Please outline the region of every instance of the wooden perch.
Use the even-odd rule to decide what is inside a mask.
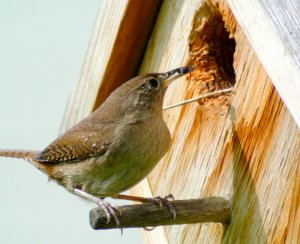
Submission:
[[[117,226],[113,219],[106,225],[107,220],[105,212],[100,208],[95,208],[90,211],[90,224],[93,229],[103,229],[122,228],[143,227],[167,225],[190,224],[208,222],[229,223],[231,215],[231,205],[230,200],[219,197],[208,197],[208,198],[185,200],[181,200],[171,201],[176,210],[176,218],[174,219],[169,209],[164,205],[161,210],[157,203],[126,205],[118,207],[121,213],[118,217],[121,223],[121,226]]]

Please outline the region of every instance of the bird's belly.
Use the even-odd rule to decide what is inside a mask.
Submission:
[[[93,195],[100,196],[111,196],[119,193],[128,189],[136,184],[144,178],[152,169],[156,164],[157,160],[154,161],[150,159],[132,159],[123,157],[119,159],[114,159],[114,160],[109,167],[109,162],[105,162],[106,165],[99,166],[99,169],[95,168],[86,175],[87,180],[87,184],[84,186],[83,190]]]
[[[111,196],[126,190],[141,181],[150,172],[163,156],[167,150],[170,142],[170,136],[168,131],[164,124],[159,127],[162,131],[155,136],[149,127],[141,133],[136,133],[128,132],[131,134],[126,136],[127,140],[122,141],[105,156],[94,157],[78,163],[77,172],[67,172],[68,170],[64,169],[65,175],[61,183],[71,190],[77,188],[96,196]],[[74,170],[73,169],[70,165],[70,170]]]

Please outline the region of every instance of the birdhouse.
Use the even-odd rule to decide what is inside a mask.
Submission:
[[[70,98],[61,130],[65,130],[95,110],[116,87],[136,75],[151,72],[163,72],[185,65],[193,66],[194,70],[184,78],[174,82],[168,90],[164,102],[166,106],[195,97],[223,89],[232,88],[233,92],[216,95],[164,111],[164,118],[170,130],[172,144],[168,152],[148,177],[129,191],[131,195],[148,197],[163,196],[172,193],[176,199],[193,199],[216,196],[227,198],[232,207],[231,219],[229,224],[210,223],[162,226],[150,231],[140,230],[145,243],[300,243],[300,72],[299,15],[299,5],[292,1],[270,1],[214,0],[210,1],[194,0],[146,1],[120,0],[117,5],[115,1],[107,1],[103,3],[98,15],[87,52],[81,75]]]

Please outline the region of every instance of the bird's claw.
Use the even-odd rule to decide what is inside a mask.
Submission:
[[[99,198],[99,201],[97,201],[97,205],[106,212],[107,220],[106,224],[108,224],[110,221],[112,216],[116,224],[120,229],[121,231],[121,235],[123,234],[123,230],[121,226],[120,226],[121,224],[119,220],[117,215],[121,216],[121,212],[119,208],[118,207],[111,204],[107,202],[102,199]]]
[[[160,209],[162,209],[162,205],[165,205],[170,211],[173,216],[174,220],[176,217],[176,212],[175,208],[171,202],[169,201],[171,200],[173,201],[174,200],[174,196],[171,194],[168,195],[164,197],[156,196],[158,197],[153,198],[153,202],[154,200],[160,207]]]
[[[97,201],[97,205],[105,211],[107,217],[107,221],[106,224],[110,223],[111,217],[113,217],[117,226],[120,226],[120,222],[117,216],[117,212],[120,216],[121,214],[121,213],[119,209],[115,206],[99,198],[99,201]]]
[[[116,224],[121,230],[121,234],[124,232],[120,226],[120,222],[117,215],[117,212],[120,217],[121,215],[121,211],[115,206],[105,201],[101,198],[99,198],[88,193],[82,190],[78,189],[74,189],[74,193],[79,196],[83,197],[92,201],[96,203],[106,214],[107,220],[106,224],[108,224],[110,221],[112,216],[114,219]]]

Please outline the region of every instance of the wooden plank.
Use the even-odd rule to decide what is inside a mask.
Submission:
[[[122,0],[117,3],[113,1],[103,1],[95,25],[81,73],[74,90],[70,96],[60,131],[62,132],[80,120],[88,115],[102,103],[112,90],[124,82],[136,75],[154,23],[161,4],[161,0],[148,1]]]
[[[235,40],[234,66],[236,77],[235,94],[231,97],[229,111],[222,113],[214,106],[204,108],[201,104],[195,103],[174,109],[167,110],[164,115],[172,136],[172,145],[168,153],[150,175],[140,184],[129,191],[133,194],[149,196],[149,188],[154,196],[158,195],[162,196],[172,193],[176,199],[184,199],[213,196],[230,196],[233,202],[233,210],[232,221],[226,230],[219,224],[207,224],[165,227],[164,231],[170,243],[282,243],[287,240],[291,243],[300,243],[299,236],[300,223],[299,219],[300,207],[299,191],[300,165],[300,133],[293,117],[282,102],[269,77],[240,26],[236,25],[234,17],[225,1],[214,1],[222,15],[226,27]],[[201,7],[201,1],[174,1],[164,2],[141,69],[142,73],[155,70],[167,70],[188,63],[193,55],[189,49],[191,45],[190,33],[198,27],[193,25],[201,15],[197,12]],[[165,99],[165,104],[171,104],[197,95],[202,88],[203,79],[199,75],[198,66],[191,78],[178,80],[170,87]],[[156,232],[143,232],[145,243],[156,243]]]
[[[60,130],[61,134],[73,125],[91,113],[108,95],[113,89],[135,75],[140,65],[139,61],[142,57],[150,34],[161,4],[161,0],[149,1],[121,0],[117,2],[107,0],[102,3],[91,38],[79,80],[77,82],[70,96]],[[167,243],[167,241],[162,227],[158,227],[154,231],[156,234],[154,240],[158,243]],[[152,190],[146,189],[150,192]]]
[[[300,35],[300,23],[299,19],[300,5],[298,1],[284,0],[275,1],[267,0],[260,1],[256,0],[242,1],[244,0],[228,0],[229,5],[239,24],[243,30],[271,79],[278,92],[298,125],[300,127],[300,64],[300,52],[299,54],[300,43],[299,39]]]
[[[91,113],[98,93],[99,86],[100,86],[99,82],[103,76],[108,61],[113,48],[120,24],[125,13],[128,0],[121,0],[118,5],[112,3],[112,1],[103,1],[100,7],[99,12],[90,41],[80,76],[70,96],[61,126],[60,131],[62,133],[77,122]]]
[[[104,101],[113,90],[126,81],[137,75],[139,67],[145,51],[146,46],[154,25],[162,0],[148,1],[136,1],[132,0],[127,2],[126,10],[124,14],[124,19],[122,20],[118,29],[118,35],[117,35],[114,43],[114,47],[110,55],[110,58],[107,63],[103,77],[100,83],[99,91],[101,90],[94,104],[94,110]]]
[[[176,199],[185,199],[214,196],[229,196],[232,200],[233,208],[232,223],[225,229],[219,224],[188,225],[158,228],[150,232],[143,231],[144,243],[284,243],[299,243],[300,213],[299,183],[300,175],[300,135],[292,110],[288,111],[273,86],[273,77],[257,56],[243,29],[238,26],[225,0],[214,2],[224,21],[227,29],[235,40],[234,68],[236,76],[235,94],[229,99],[230,107],[225,97],[217,98],[224,103],[209,99],[207,103],[195,103],[163,112],[172,136],[172,145],[167,155],[147,178],[130,192],[140,196],[166,195],[172,192]],[[197,47],[197,36],[202,22],[201,18],[210,17],[209,8],[203,8],[203,0],[170,0],[163,3],[156,25],[150,40],[140,72],[163,71],[193,62],[199,65],[192,47]],[[99,54],[101,44],[96,23],[95,30],[80,81],[70,102],[62,128],[65,129],[93,110],[99,87],[103,77],[105,64],[109,62],[110,58],[106,58],[100,73],[98,69],[100,63]],[[166,95],[165,104],[170,104],[202,94],[209,75],[197,66],[191,77],[183,78],[173,83]],[[109,42],[116,40],[117,31],[113,29],[114,37]],[[125,13],[125,6],[118,12]],[[283,64],[290,68],[286,59]],[[111,10],[109,16],[115,16]],[[102,24],[106,26],[104,19]]]
[[[300,67],[300,20],[299,16],[300,10],[300,2],[298,1],[285,0],[285,1],[281,0],[275,2],[271,0],[262,0],[260,2],[265,11],[268,15],[277,31],[277,33],[281,40],[289,51],[292,57],[295,61],[298,67]]]
[[[196,0],[186,1],[176,0],[178,1],[164,1],[159,14],[157,21],[147,48],[147,51],[140,70],[140,73],[147,73],[153,71],[157,72],[166,71],[181,66],[187,62],[187,42],[191,29],[191,24],[193,20],[195,9],[199,8],[201,1]],[[169,237],[163,239],[159,236],[165,236],[165,228],[159,227],[150,232],[141,229],[143,239],[145,243],[171,243]],[[149,197],[156,195],[165,195],[160,191],[154,191],[148,179],[144,179],[143,181],[133,188],[129,190],[129,193],[135,195]],[[168,89],[169,99],[169,104],[173,104],[174,102],[183,100],[182,94],[179,90],[186,90],[186,85],[183,78],[175,82],[179,88],[174,90],[174,84]]]

